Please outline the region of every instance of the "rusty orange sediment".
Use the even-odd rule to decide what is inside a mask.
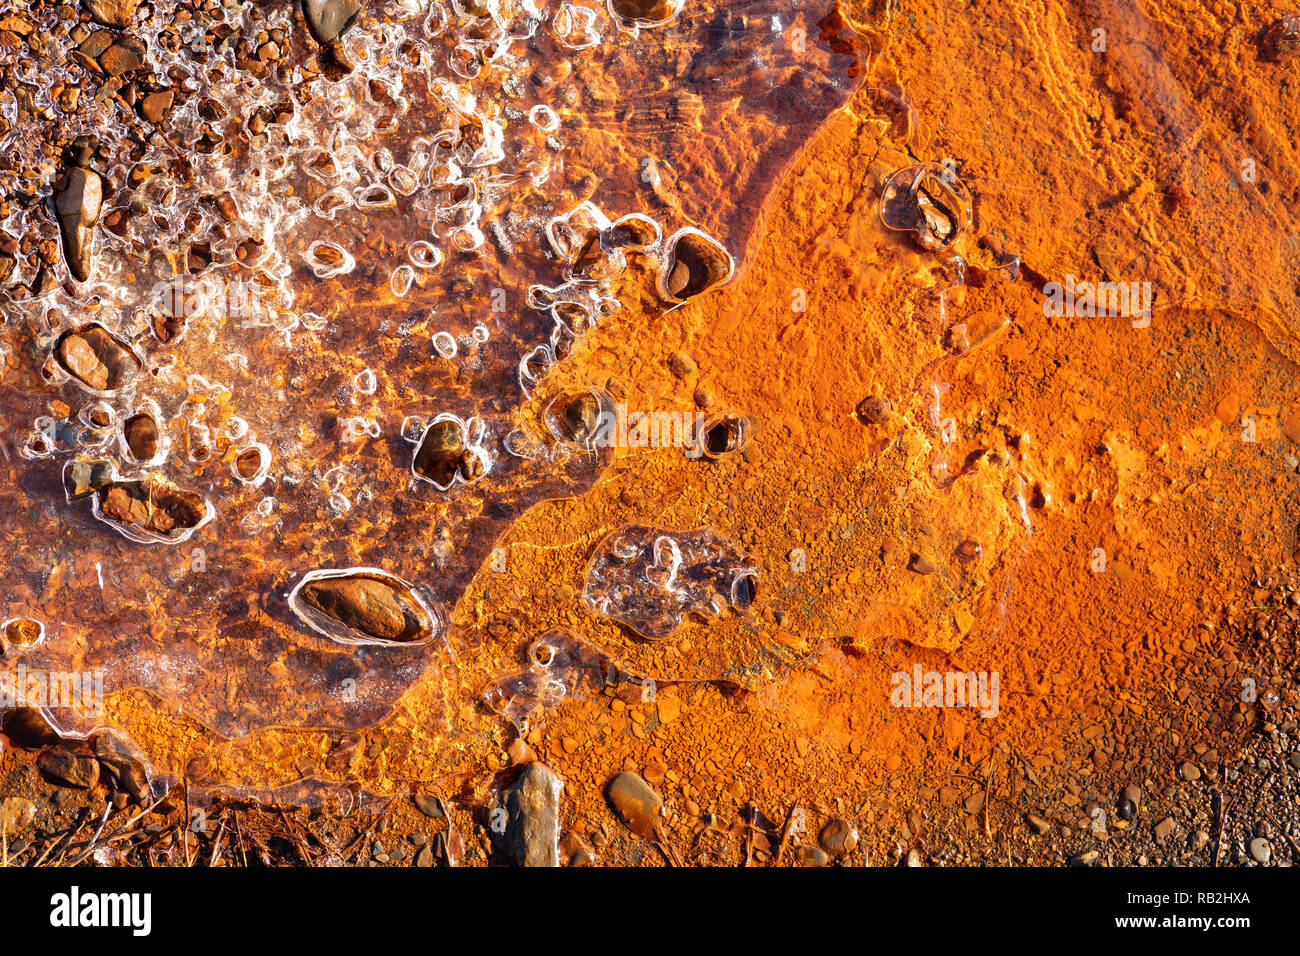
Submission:
[[[103,668],[110,678],[104,717],[53,714],[73,735],[111,726],[193,795],[353,807],[413,792],[445,796],[463,823],[527,762],[539,760],[564,780],[564,825],[601,863],[788,861],[819,840],[850,861],[1052,862],[1080,846],[1034,842],[1039,821],[1098,839],[1098,808],[1115,832],[1137,824],[1115,810],[1125,786],[1227,777],[1265,726],[1294,726],[1298,446],[1294,121],[1297,104],[1286,53],[1246,11],[1214,13],[1176,1],[1157,4],[717,4],[583,46],[580,16],[542,30],[502,91],[428,67],[475,18],[437,25],[379,3],[345,31],[338,74],[292,4],[266,14],[324,74],[285,131],[226,124],[200,95],[172,107],[230,145],[209,155],[152,140],[143,158],[102,145],[71,167],[109,178],[92,271],[51,263],[56,281],[41,299],[35,259],[20,259],[6,301],[0,408],[17,441],[0,472],[16,503],[5,582],[15,637],[4,646],[34,665]],[[660,856],[612,814],[606,784],[624,770],[638,774],[663,797]],[[241,276],[255,293],[238,317],[210,295],[180,322],[191,286],[133,312],[131,303],[173,277]],[[162,509],[163,532],[123,503],[127,477],[147,470],[164,502],[199,494],[213,515]],[[969,675],[969,700],[936,707],[924,690],[929,675]],[[145,410],[156,428],[139,454],[122,424]],[[22,222],[69,246],[56,221],[31,213]],[[279,80],[257,104],[273,114],[294,85]],[[315,130],[331,128],[346,150],[320,150]],[[137,224],[152,202],[180,220]],[[168,150],[192,160],[188,174],[161,167]],[[116,488],[117,532],[97,521]],[[1209,862],[1204,843],[1166,860]],[[403,800],[398,829],[425,825]],[[1227,37],[1223,53],[1206,59],[1206,37]]]

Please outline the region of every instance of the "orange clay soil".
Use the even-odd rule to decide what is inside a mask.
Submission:
[[[1300,96],[1291,65],[1261,61],[1256,34],[1283,11],[1260,4],[1010,2],[878,4],[845,12],[864,31],[865,87],[816,134],[770,201],[749,262],[733,284],[665,315],[631,306],[583,340],[562,371],[565,381],[603,386],[632,409],[733,411],[757,422],[744,454],[710,464],[673,449],[620,450],[605,479],[581,498],[536,505],[506,533],[504,572],[483,568],[453,617],[504,660],[548,629],[567,628],[610,653],[628,673],[656,679],[653,700],[634,687],[564,704],[512,747],[513,728],[483,711],[478,699],[492,672],[467,659],[409,690],[390,720],[366,733],[266,732],[228,746],[132,694],[111,703],[148,751],[260,766],[269,782],[305,775],[356,781],[378,795],[430,788],[473,809],[496,771],[535,755],[566,779],[564,827],[596,844],[598,862],[661,862],[660,857],[618,825],[602,795],[611,774],[635,769],[665,796],[667,841],[691,849],[695,863],[769,858],[776,848],[734,825],[755,811],[780,828],[792,806],[806,807],[813,833],[830,815],[854,821],[872,851],[968,836],[963,858],[1002,859],[1028,811],[1076,827],[1126,783],[1174,779],[1175,765],[1191,759],[1212,775],[1235,761],[1259,707],[1239,702],[1243,676],[1259,677],[1251,642],[1298,614],[1276,598],[1295,586],[1300,399],[1297,384],[1295,200]],[[758,599],[748,613],[687,622],[665,642],[644,642],[587,611],[580,598],[586,562],[604,534],[626,523],[713,529],[745,551],[761,570]],[[935,255],[881,224],[881,180],[902,166],[949,159],[974,197],[974,228],[954,249],[970,266],[960,288],[951,253]],[[890,707],[890,676],[920,664],[931,670],[996,671],[1000,676],[1000,713]],[[1041,285],[1066,278],[1152,282],[1157,308],[1148,329],[1119,317],[1045,318]],[[887,399],[885,420],[870,424],[854,410],[871,396]],[[430,732],[450,709],[455,735]],[[404,801],[396,825],[421,826]],[[1106,30],[1106,52],[1091,52],[1095,29]]]

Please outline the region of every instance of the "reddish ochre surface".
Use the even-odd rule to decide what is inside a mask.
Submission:
[[[448,614],[449,650],[423,657],[390,715],[373,727],[316,730],[308,714],[230,742],[149,693],[112,696],[110,714],[157,764],[242,796],[307,802],[349,787],[380,798],[432,791],[457,804],[452,821],[472,842],[474,813],[521,761],[541,760],[565,780],[563,827],[593,845],[597,863],[661,863],[663,856],[617,822],[603,795],[607,780],[625,769],[640,774],[665,798],[664,851],[698,864],[772,861],[788,820],[807,821],[785,841],[809,843],[830,819],[850,820],[863,841],[845,860],[878,863],[912,849],[955,862],[1053,862],[1092,845],[1126,863],[1145,853],[1208,865],[1216,848],[1193,838],[1216,823],[1178,810],[1189,764],[1203,784],[1227,779],[1267,727],[1294,727],[1300,444],[1300,338],[1296,331],[1299,90],[1294,59],[1266,60],[1257,37],[1282,12],[1260,4],[995,2],[839,3],[809,44],[833,49],[846,101],[815,128],[781,126],[777,106],[747,118],[785,131],[772,169],[757,161],[752,138],[728,137],[724,113],[707,148],[684,148],[664,188],[677,204],[644,200],[673,229],[692,224],[728,236],[739,268],[732,282],[666,311],[648,270],[634,263],[614,287],[625,308],[585,334],[523,410],[534,419],[564,389],[598,387],[629,408],[746,416],[749,439],[741,452],[711,460],[670,448],[616,448],[596,483],[571,497],[521,495],[515,520],[484,525],[501,536]],[[715,532],[759,571],[755,601],[713,617],[690,615],[665,639],[647,640],[583,602],[588,565],[605,536],[626,525]],[[524,647],[555,629],[575,634],[623,676],[518,728],[485,704],[487,688],[524,665]],[[972,196],[970,228],[950,249],[935,253],[880,221],[884,180],[916,163],[947,164]],[[1045,315],[1043,287],[1068,280],[1150,283],[1155,303],[1149,324],[1125,316]],[[997,710],[894,706],[894,675],[917,670],[997,674]],[[645,144],[617,140],[613,108],[577,138],[570,182],[604,163],[626,175]],[[1155,810],[1130,823],[1114,815],[1118,793],[1136,784],[1174,819],[1179,839],[1147,849]],[[268,630],[293,628],[293,619],[253,599],[241,612]],[[765,199],[731,205],[726,171],[735,168]],[[399,798],[392,823],[404,834],[429,824]],[[344,568],[350,546],[318,547],[305,528],[301,540]],[[1083,845],[1097,806],[1109,815],[1109,833]],[[374,465],[386,476],[409,468],[408,448]],[[1055,842],[1035,842],[1026,814],[1049,821]],[[679,106],[674,120],[708,126],[714,114]],[[388,307],[385,295],[351,289],[365,309]],[[1280,802],[1272,812],[1293,828],[1296,807]],[[360,528],[377,554],[384,529]]]

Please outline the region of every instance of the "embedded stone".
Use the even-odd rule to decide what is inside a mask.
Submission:
[[[354,641],[394,643],[419,643],[431,638],[434,628],[433,618],[405,582],[391,576],[369,571],[307,577],[295,592],[294,610],[315,626],[328,631],[327,625],[332,622]]]
[[[138,6],[138,0],[84,0],[84,6],[94,20],[101,24],[119,29],[124,29],[134,21]]]
[[[156,421],[148,413],[139,413],[127,419],[123,425],[123,435],[131,455],[138,462],[150,462],[157,456],[160,445],[160,437]]]
[[[30,647],[38,644],[44,635],[44,626],[38,621],[28,618],[15,618],[5,623],[4,636],[9,645],[16,647]]]
[[[75,165],[65,173],[63,187],[56,196],[55,203],[60,225],[65,259],[70,271],[78,281],[86,281],[90,276],[93,264],[94,230],[101,216],[103,197],[103,181],[97,172]]]
[[[539,761],[528,764],[517,781],[500,795],[498,806],[505,811],[505,830],[502,835],[504,848],[516,865],[523,867],[555,867],[559,865],[560,800],[565,781]]]
[[[1260,39],[1260,45],[1265,58],[1274,61],[1279,60],[1300,50],[1300,16],[1291,15],[1280,18],[1265,29]]]
[[[323,46],[328,46],[336,42],[356,20],[362,9],[362,0],[303,0],[303,12],[308,28],[314,38]]]
[[[688,299],[729,280],[732,270],[732,263],[729,255],[716,241],[696,233],[687,233],[678,237],[672,248],[664,288],[675,298],[682,300]]]
[[[260,447],[251,447],[239,453],[235,461],[235,469],[237,477],[246,482],[253,481],[263,469],[264,459],[264,453]]]
[[[181,540],[208,520],[212,512],[205,499],[196,493],[184,490],[157,476],[150,476],[144,479],[113,481],[96,492],[97,514],[126,536],[138,541]]]
[[[116,478],[116,469],[111,460],[79,457],[68,462],[64,467],[63,478],[65,494],[69,500],[83,497],[104,487]]]
[[[32,801],[19,797],[8,797],[0,801],[0,831],[6,839],[11,840],[20,835],[29,828],[37,813],[37,808]]]
[[[142,362],[128,345],[97,323],[91,323],[73,331],[66,332],[57,340],[54,350],[55,361],[65,372],[85,387],[96,392],[116,391],[130,382],[139,372]]]
[[[662,797],[640,776],[631,772],[622,772],[614,777],[607,787],[606,794],[615,811],[624,824],[635,833],[646,838],[655,838],[663,805]]]
[[[92,789],[99,781],[99,764],[91,754],[59,745],[42,752],[37,759],[38,768],[50,779],[65,786],[83,789]]]
[[[160,309],[152,318],[152,329],[159,342],[168,345],[176,343],[184,334],[188,325],[188,320],[182,308],[179,314],[170,309]]]
[[[467,483],[481,476],[483,470],[481,460],[466,446],[463,427],[454,420],[446,419],[433,423],[425,432],[416,450],[413,466],[416,475],[444,489],[450,487],[458,475]]]
[[[710,458],[717,459],[741,451],[748,442],[748,423],[746,419],[734,416],[721,416],[708,422],[702,427],[701,440],[703,452]]]
[[[91,748],[103,771],[107,773],[117,786],[136,800],[142,800],[149,795],[149,777],[143,761],[131,751],[127,744],[111,733],[98,733],[91,738]]]
[[[602,411],[599,396],[587,390],[567,393],[558,397],[547,410],[548,424],[555,435],[563,441],[584,444],[590,442],[597,434],[600,427]]]
[[[612,6],[616,14],[626,20],[652,25],[665,22],[675,15],[680,7],[679,3],[675,4],[670,0],[612,0]]]

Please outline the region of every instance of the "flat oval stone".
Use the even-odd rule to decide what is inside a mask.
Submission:
[[[54,360],[61,369],[84,387],[94,392],[110,392],[118,390],[131,382],[139,372],[143,364],[138,355],[124,342],[97,323],[90,323],[78,329],[66,332],[56,341],[53,353]]]
[[[434,636],[438,625],[434,615],[407,582],[376,569],[359,568],[346,571],[319,571],[306,575],[290,596],[290,607],[313,629],[343,643],[416,644],[425,643]]]
[[[640,776],[631,772],[622,772],[614,777],[607,786],[606,794],[617,815],[631,831],[645,838],[655,838],[663,805],[662,797]]]
[[[152,461],[158,454],[160,439],[157,424],[153,417],[146,413],[139,413],[127,419],[123,425],[123,435],[131,455],[138,463]]]

